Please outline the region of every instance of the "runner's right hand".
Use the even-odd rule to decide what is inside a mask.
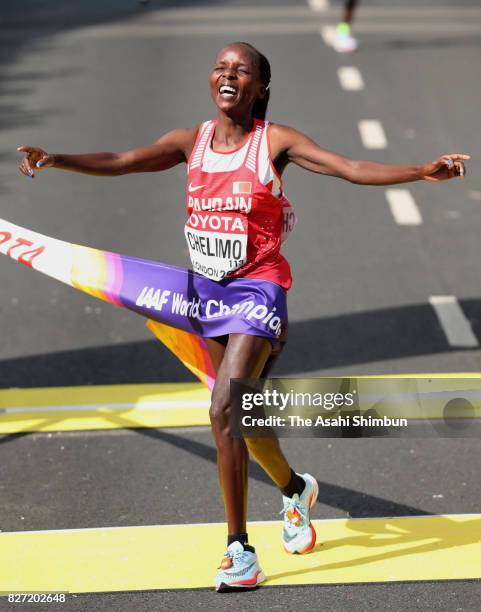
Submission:
[[[33,168],[40,170],[54,165],[54,156],[48,153],[41,148],[28,146],[21,146],[16,149],[18,151],[26,153],[19,166],[20,172],[26,176],[32,178],[34,178]]]

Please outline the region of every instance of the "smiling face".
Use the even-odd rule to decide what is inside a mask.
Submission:
[[[265,97],[266,89],[260,78],[259,69],[254,55],[246,46],[239,44],[235,44],[222,49],[218,54],[211,74],[210,81],[211,96],[218,109],[230,116],[243,117],[251,114],[252,107],[256,99]]]

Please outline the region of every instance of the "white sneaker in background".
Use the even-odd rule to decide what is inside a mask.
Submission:
[[[337,52],[341,53],[345,53],[354,52],[358,47],[358,40],[351,35],[351,28],[349,24],[342,22],[337,25],[336,30],[336,34],[333,43],[333,47]]]

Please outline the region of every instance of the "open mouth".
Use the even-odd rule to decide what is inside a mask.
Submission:
[[[227,99],[231,99],[237,94],[237,90],[234,88],[228,85],[221,85],[218,90],[220,95],[224,98]]]

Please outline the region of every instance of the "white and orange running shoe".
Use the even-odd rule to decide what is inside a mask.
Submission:
[[[284,514],[284,525],[282,539],[285,550],[289,553],[305,554],[312,550],[316,542],[316,533],[314,527],[310,521],[309,512],[317,499],[318,493],[318,484],[314,477],[307,473],[300,475],[306,483],[304,490],[299,497],[297,493],[291,498],[283,496],[284,507],[280,514]]]
[[[217,592],[236,590],[254,589],[265,580],[265,576],[259,564],[257,555],[253,549],[247,551],[240,542],[236,541],[229,545],[219,568],[219,571],[215,577],[215,587]]]

